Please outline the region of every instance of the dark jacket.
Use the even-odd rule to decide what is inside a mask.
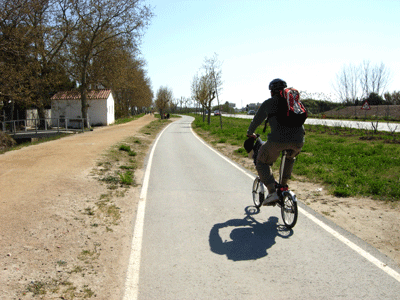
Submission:
[[[262,124],[265,119],[270,115],[269,121],[268,122],[271,128],[271,132],[268,136],[268,140],[273,142],[282,143],[288,143],[292,142],[297,143],[304,143],[304,138],[305,132],[303,126],[297,127],[287,127],[283,124],[279,124],[275,115],[278,112],[279,103],[282,108],[282,103],[287,102],[284,98],[276,96],[276,95],[263,102],[253,119],[248,129],[247,134],[252,135],[258,126]]]

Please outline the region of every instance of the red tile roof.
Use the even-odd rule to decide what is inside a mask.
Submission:
[[[79,91],[62,91],[57,93],[50,99],[53,100],[79,100],[81,99],[81,95]],[[107,99],[112,91],[109,89],[105,89],[103,90],[92,90],[88,91],[87,95],[88,99],[92,100],[96,100]]]

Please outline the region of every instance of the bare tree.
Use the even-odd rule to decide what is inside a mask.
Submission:
[[[357,104],[359,99],[366,99],[375,94],[379,96],[383,95],[389,82],[391,77],[390,72],[383,63],[373,66],[371,65],[370,61],[365,61],[357,67],[351,64],[343,66],[342,70],[336,75],[336,80],[334,86],[337,97],[345,104]]]
[[[390,80],[391,76],[389,69],[382,63],[379,65],[371,66],[370,61],[363,61],[361,68],[360,82],[362,89],[362,96],[364,99],[369,97],[370,93],[374,93],[381,96],[383,95]]]
[[[207,101],[208,93],[207,84],[205,79],[204,76],[199,77],[197,73],[193,78],[191,86],[192,96],[192,98],[200,104],[202,108],[203,118],[203,123],[205,120],[205,112],[207,108]]]
[[[203,121],[205,120],[205,116],[204,112],[207,111],[208,119],[208,125],[211,121],[211,116],[212,102],[216,97],[218,100],[218,107],[219,105],[219,100],[218,93],[222,88],[221,73],[221,69],[220,71],[221,64],[218,60],[217,53],[211,58],[205,58],[204,63],[202,69],[204,72],[199,78],[198,74],[194,76],[191,87],[192,91],[192,98],[199,102],[203,109]],[[221,125],[222,129],[222,120],[220,118]]]
[[[172,90],[167,87],[165,87],[161,86],[158,90],[156,96],[155,104],[159,111],[162,120],[163,118],[164,120],[164,115],[170,104],[173,100],[173,95]]]
[[[217,99],[218,107],[220,107],[219,97],[219,93],[222,89],[222,78],[221,80],[222,72],[221,67],[222,63],[218,60],[218,55],[214,52],[214,56],[210,58],[205,58],[204,64],[203,66],[206,72],[206,77],[207,75],[209,82],[210,80],[210,92],[209,90],[211,102],[214,98],[211,99],[211,95],[214,95]],[[221,114],[219,115],[220,119],[220,126],[222,130],[222,116]],[[210,110],[209,113],[211,113]]]
[[[355,104],[358,99],[359,99],[360,95],[359,85],[360,71],[359,67],[355,66],[351,64],[349,65],[344,65],[341,70],[336,76],[336,81],[333,87],[338,97],[342,103],[351,103]]]

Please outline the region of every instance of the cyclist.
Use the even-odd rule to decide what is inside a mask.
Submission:
[[[287,87],[286,82],[278,78],[271,81],[269,85],[269,89],[272,97],[264,101],[258,110],[249,126],[247,133],[248,137],[256,138],[255,131],[258,126],[268,117],[268,122],[271,128],[271,132],[268,136],[267,142],[263,144],[258,153],[256,164],[256,168],[261,181],[267,188],[269,193],[262,205],[266,205],[275,202],[279,199],[275,186],[275,180],[271,168],[273,164],[279,157],[280,153],[284,150],[289,150],[286,159],[282,179],[282,185],[287,185],[288,179],[290,179],[293,168],[295,157],[300,153],[304,143],[304,138],[305,132],[303,126],[295,127],[288,127],[284,124],[280,124],[276,115],[279,107],[282,107],[283,100],[287,106],[286,100],[283,96],[283,89]]]

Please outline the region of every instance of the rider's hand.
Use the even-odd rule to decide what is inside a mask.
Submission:
[[[252,135],[247,134],[247,137],[251,137],[252,138],[257,139],[257,135],[255,133],[251,134]]]

